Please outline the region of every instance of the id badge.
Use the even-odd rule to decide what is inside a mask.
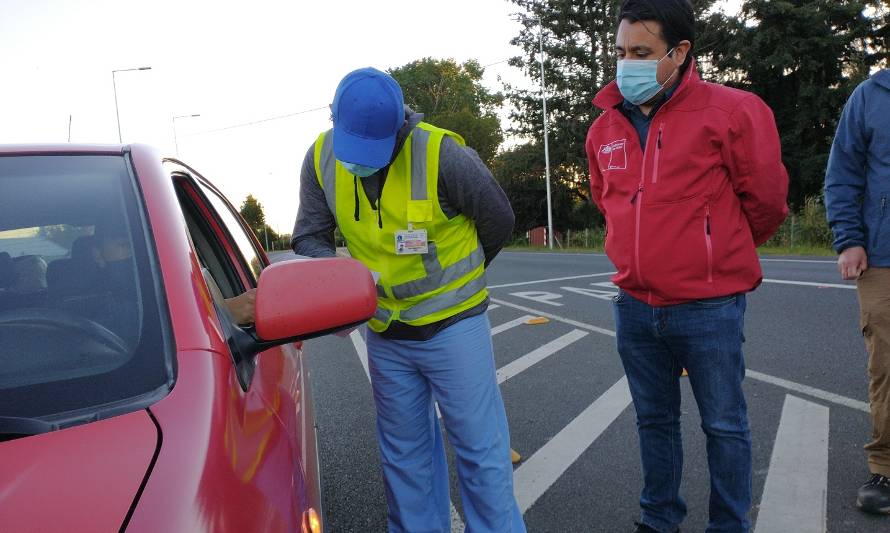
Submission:
[[[428,253],[428,247],[427,230],[423,229],[412,229],[408,230],[395,231],[395,250],[397,255],[422,254]]]

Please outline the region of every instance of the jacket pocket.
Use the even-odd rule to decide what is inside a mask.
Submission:
[[[710,204],[706,204],[705,208],[704,227],[704,235],[707,258],[707,277],[706,279],[708,283],[713,283],[713,266],[714,260],[711,224],[710,208]]]

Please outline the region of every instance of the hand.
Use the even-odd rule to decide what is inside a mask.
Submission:
[[[249,290],[235,297],[226,300],[226,305],[230,314],[237,324],[242,325],[254,322],[255,314],[255,309],[256,289],[249,289]]]
[[[838,269],[841,275],[844,280],[855,280],[868,268],[867,261],[867,255],[865,249],[861,246],[853,246],[842,251],[838,259]]]

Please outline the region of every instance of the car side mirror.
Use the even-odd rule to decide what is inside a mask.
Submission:
[[[281,343],[298,341],[323,335],[361,324],[371,318],[377,307],[376,285],[369,270],[358,261],[346,258],[326,258],[318,259],[294,260],[272,264],[262,271],[258,284],[255,308],[255,330],[260,341]]]
[[[256,354],[272,347],[317,337],[362,324],[372,316],[376,309],[376,285],[369,270],[356,260],[345,258],[325,258],[284,261],[270,265],[263,270],[258,283],[255,305],[254,327],[252,332],[239,328],[232,328],[229,342],[233,344],[232,349],[243,361],[251,361]],[[249,372],[242,377],[245,384],[250,382]]]

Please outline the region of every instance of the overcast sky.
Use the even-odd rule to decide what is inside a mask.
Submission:
[[[507,0],[452,0],[448,2],[413,0],[329,0],[321,2],[273,0],[234,1],[209,0],[0,0],[0,143],[66,142],[71,115],[71,142],[118,142],[111,70],[150,66],[150,71],[119,72],[115,75],[123,142],[145,142],[159,147],[164,155],[174,155],[173,115],[201,114],[196,118],[175,119],[180,158],[214,182],[237,207],[249,192],[262,202],[271,227],[289,233],[297,210],[299,165],[318,133],[330,127],[328,106],[340,77],[357,67],[372,66],[384,70],[424,57],[474,59],[486,66],[486,84],[499,91],[499,78],[526,84],[521,73],[501,61],[520,52],[508,43],[520,30],[510,15],[519,10]],[[228,127],[318,108],[323,109],[243,127]]]

